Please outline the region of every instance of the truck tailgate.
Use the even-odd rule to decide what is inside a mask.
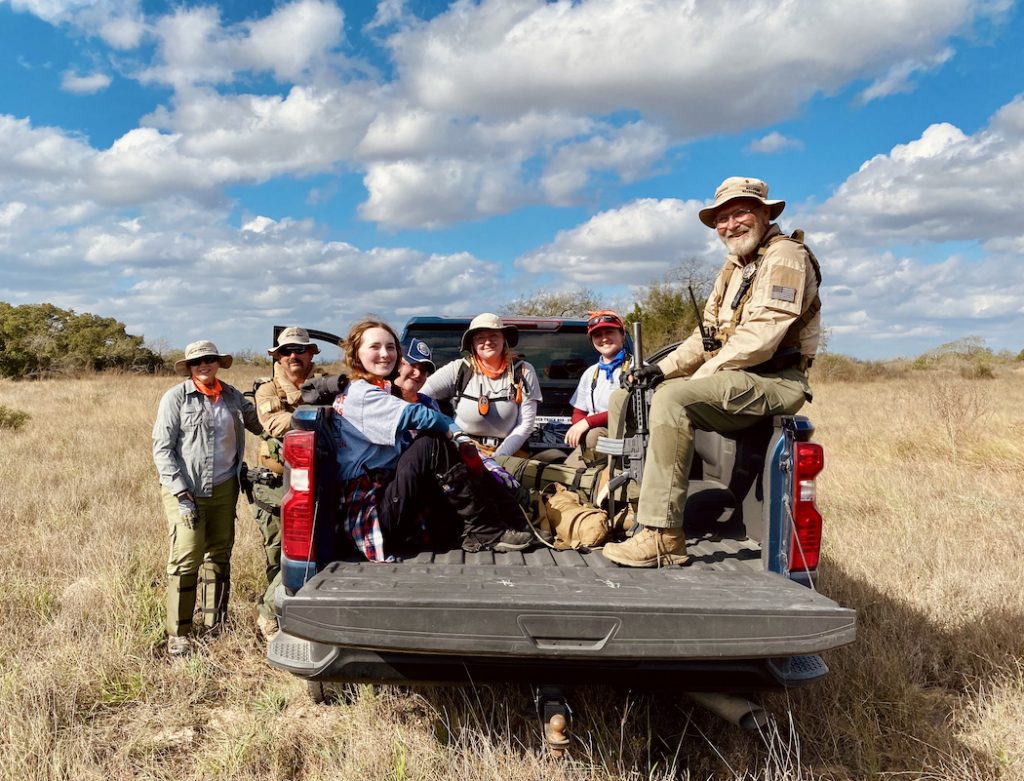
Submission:
[[[778,574],[762,571],[756,559],[731,568],[693,566],[646,570],[615,567],[599,554],[540,550],[525,554],[428,554],[400,563],[336,562],[313,578],[300,592],[284,601],[281,623],[287,634],[325,644],[394,652],[490,655],[535,658],[651,659],[715,659],[769,657],[812,654],[851,642],[855,635],[855,612]]]

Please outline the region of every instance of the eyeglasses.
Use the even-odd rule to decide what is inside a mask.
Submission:
[[[731,211],[725,214],[718,214],[715,219],[716,227],[722,227],[726,225],[733,219],[740,222],[757,211],[757,209],[748,207],[743,207]]]
[[[296,346],[284,346],[279,348],[279,353],[285,356],[305,354],[309,349],[309,347],[304,345],[298,345]]]
[[[216,356],[209,355],[205,356],[202,356],[198,358],[190,359],[185,362],[188,367],[195,367],[205,363],[218,363],[220,359]]]

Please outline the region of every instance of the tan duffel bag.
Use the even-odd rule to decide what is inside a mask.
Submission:
[[[609,537],[608,519],[607,514],[601,509],[581,504],[579,495],[557,483],[553,483],[541,493],[539,509],[539,519],[542,532],[549,531],[553,536],[553,547],[561,549],[594,548],[602,546]]]

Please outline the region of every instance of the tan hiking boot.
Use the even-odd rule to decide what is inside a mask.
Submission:
[[[654,567],[683,564],[689,559],[685,554],[685,534],[682,528],[663,528],[641,526],[634,535],[624,542],[606,544],[602,550],[605,557],[611,561],[623,566],[636,567]]]

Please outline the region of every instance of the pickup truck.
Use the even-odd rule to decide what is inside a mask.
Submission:
[[[559,687],[600,682],[692,692],[751,692],[800,686],[821,678],[829,670],[819,653],[855,640],[855,613],[815,590],[823,521],[815,503],[815,479],[824,467],[824,452],[807,417],[780,416],[736,434],[699,432],[684,519],[690,560],[686,566],[655,569],[619,568],[598,551],[537,549],[513,553],[430,550],[396,563],[375,563],[322,554],[321,536],[332,514],[333,463],[324,441],[330,407],[300,407],[283,444],[287,492],[282,505],[283,581],[276,598],[281,630],[268,645],[269,664],[307,679],[314,700],[328,696],[327,681],[402,685],[508,681],[534,685],[543,716],[567,710]],[[517,352],[537,368],[545,397],[544,415],[557,421],[572,413],[567,401],[582,371],[596,359],[581,321],[515,320],[522,334]],[[426,339],[439,366],[454,356],[469,318],[414,318],[403,333]]]

